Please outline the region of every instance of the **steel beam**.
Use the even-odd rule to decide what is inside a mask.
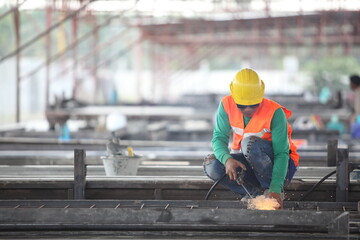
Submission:
[[[52,49],[52,39],[51,34],[47,34],[46,37],[46,50],[45,48],[46,54],[46,60],[45,79],[45,109],[48,109],[50,105],[50,84],[51,86],[50,79],[50,73],[51,69],[50,67],[51,63],[50,60]],[[52,8],[49,6],[47,6],[46,9],[46,28],[49,29],[52,23]],[[48,3],[47,3],[48,5],[50,4]]]
[[[77,99],[77,90],[80,84],[80,80],[78,77],[78,63],[77,59],[78,51],[78,45],[75,44],[72,50],[72,58],[73,62],[72,67],[73,78],[72,97],[75,99]],[[72,19],[71,21],[72,25],[72,42],[74,43],[77,41],[78,37],[78,20],[76,14]]]
[[[183,208],[210,208],[221,209],[228,208],[226,209],[239,208],[243,209],[247,208],[247,204],[243,202],[235,200],[93,200],[85,199],[83,200],[0,200],[0,209],[9,208],[115,208],[132,208],[137,209],[144,208],[163,208],[165,209],[170,207]],[[291,210],[304,210],[327,211],[339,211],[355,213],[359,212],[358,207],[359,203],[353,202],[326,202],[304,201],[284,201],[284,209]]]
[[[21,92],[20,79],[21,81],[20,73],[21,69],[20,68],[20,53],[21,55],[20,46],[21,39],[20,28],[20,13],[18,8],[15,8],[13,12],[15,31],[15,45],[16,49],[19,49],[19,50],[15,52],[16,60],[16,67],[15,65],[16,73],[16,96],[15,94],[16,100],[16,122],[19,123],[21,119],[20,112],[21,112],[20,107],[21,109]]]
[[[38,143],[30,144],[17,144],[17,143],[0,145],[0,163],[4,165],[16,166],[17,165],[73,165],[73,158],[72,151],[76,148],[82,148],[88,150],[87,159],[87,164],[92,165],[101,165],[102,163],[99,157],[106,154],[104,147],[93,144],[76,144],[75,142],[72,144],[44,144],[42,145]],[[171,156],[170,152],[156,149],[144,149],[145,150],[139,149],[134,151],[139,154],[144,156],[148,165],[182,165],[201,166],[203,161],[203,157],[212,152],[205,149],[197,151],[192,150],[183,150],[180,148],[177,150],[182,151],[183,155],[178,154]],[[299,152],[301,160],[301,166],[308,167],[320,167],[327,168],[326,152]],[[350,159],[353,164],[360,164],[360,153],[350,153]],[[48,154],[42,150],[52,151],[52,154]],[[17,152],[9,151],[10,150],[17,150]],[[33,148],[33,152],[29,150]]]
[[[329,167],[332,166],[336,166],[337,161],[338,157],[338,140],[336,139],[332,139],[328,141],[327,146],[327,164]]]
[[[85,166],[86,155],[85,151],[81,149],[75,149],[74,154],[74,199],[83,199],[85,198],[86,178],[86,164]]]
[[[181,229],[190,230],[201,230],[206,231],[218,229],[224,230],[255,229],[261,231],[265,229],[275,230],[280,227],[295,232],[327,232],[331,234],[340,236],[349,234],[349,212],[329,211],[289,210],[274,211],[256,210],[249,210],[237,207],[233,208],[204,208],[194,205],[187,205],[183,207],[172,206],[169,204],[158,207],[151,207],[142,202],[142,206],[123,206],[119,205],[109,208],[98,208],[94,205],[86,208],[72,208],[71,206],[62,208],[39,206],[36,208],[27,207],[1,208],[2,216],[0,220],[0,229],[4,230],[51,229],[73,230],[77,229],[92,230],[166,230],[177,230]]]
[[[17,3],[15,7],[13,7],[7,11],[1,14],[0,16],[0,20],[7,16],[8,15],[19,9],[20,6],[24,4],[27,0],[23,0],[21,3]]]
[[[151,176],[136,176],[132,177],[87,177],[86,182],[86,199],[137,199],[148,200],[152,199],[183,200],[200,200],[204,198],[209,190],[213,183],[210,179],[204,176],[197,177],[193,176],[165,176]],[[74,183],[74,178],[68,177],[48,178],[32,177],[30,178],[1,178],[0,185],[0,199],[68,199],[68,190],[73,191]],[[295,179],[285,188],[286,200],[297,200],[311,188],[319,180],[299,180]],[[321,184],[311,195],[307,200],[316,201],[335,201],[336,191],[335,181],[328,181]],[[212,195],[211,200],[234,200],[238,198],[230,191],[219,185]],[[360,185],[352,184],[349,191],[349,201],[353,202],[360,200]]]
[[[16,49],[11,52],[8,53],[0,58],[0,63],[9,58],[12,57],[33,44],[48,34],[49,34],[55,29],[62,25],[65,22],[70,19],[74,17],[87,7],[88,5],[97,0],[89,0],[89,1],[83,4],[83,5],[60,21],[53,25],[49,28],[44,31],[20,46],[17,46]]]
[[[17,163],[14,165],[0,165],[0,175],[2,178],[7,177],[19,177],[17,178],[40,176],[49,178],[56,177],[70,177],[73,175],[74,169],[73,165],[55,164],[34,165],[30,164],[18,165]],[[204,176],[203,167],[199,165],[197,166],[171,165],[147,165],[145,161],[145,164],[140,164],[138,167],[137,176]],[[317,179],[321,176],[325,176],[336,169],[332,167],[299,167],[293,179]],[[99,164],[89,166],[87,163],[87,175],[93,177],[106,177],[104,167],[100,161]],[[330,178],[334,180],[335,176]],[[59,161],[63,161],[63,159],[59,159]],[[70,162],[71,158],[67,161]]]
[[[37,73],[44,67],[48,64],[54,62],[59,59],[70,51],[74,51],[74,49],[78,47],[78,45],[93,35],[92,31],[89,31],[75,40],[73,40],[71,44],[67,46],[66,47],[66,48],[50,57],[47,61],[42,64],[38,66],[30,72],[25,74],[20,78],[29,78],[36,74]],[[107,19],[104,23],[97,25],[93,27],[98,29],[108,25],[114,17],[115,16],[112,16]],[[61,71],[62,75],[68,71],[69,70],[65,71]],[[56,76],[51,79],[55,79],[57,78],[59,74],[56,75]]]
[[[119,231],[115,230],[101,231],[74,231],[76,230],[68,231],[37,231],[33,230],[25,231],[0,231],[0,238],[5,239],[83,239],[130,239],[139,240],[168,239],[209,239],[217,240],[222,239],[257,239],[296,240],[303,240],[307,239],[316,240],[342,240],[340,239],[349,240],[358,240],[358,237],[354,233],[349,236],[335,236],[331,237],[328,233],[299,233],[289,232],[284,229],[284,231],[264,231],[260,232],[255,229],[248,231],[242,231],[239,229],[230,231],[215,230],[203,231],[184,230],[160,231],[155,231],[151,230],[145,231]]]
[[[320,44],[325,41],[328,43],[346,43],[351,39],[353,44],[359,44],[359,39],[356,32],[352,35],[347,35],[345,39],[342,29],[338,26],[356,26],[358,17],[358,11],[326,11],[319,14],[309,15],[299,15],[280,17],[265,18],[251,19],[240,19],[228,21],[212,21],[196,20],[173,24],[150,24],[140,27],[147,37],[156,42],[166,44],[187,44],[196,42],[200,43],[217,44],[239,44],[239,43],[252,45],[257,44],[275,44],[280,45],[285,43],[297,45],[302,45],[310,41],[314,44]],[[240,32],[246,30],[250,33],[236,39],[231,35],[227,38],[210,38],[213,32],[220,32],[226,35],[229,30]],[[262,31],[266,38],[259,37],[258,32]],[[315,33],[311,33],[310,28],[319,29]],[[274,33],[270,32],[274,29],[279,29],[280,26],[281,30]],[[210,24],[212,25],[212,29],[202,27]],[[324,31],[331,26],[334,31]],[[294,34],[289,30],[298,29]],[[342,20],[346,18],[346,23]],[[172,36],[166,38],[163,36]],[[229,28],[230,24],[233,27]],[[208,34],[208,36],[203,35]]]
[[[83,59],[84,59],[92,57],[92,74],[94,79],[94,83],[95,89],[93,97],[93,102],[96,102],[99,95],[101,91],[100,86],[100,80],[97,66],[99,62],[101,54],[99,54],[99,45],[100,47],[99,41],[100,37],[99,36],[99,28],[95,27],[94,26],[91,32],[92,32],[92,37],[93,51],[91,51],[87,54],[85,54]],[[93,21],[92,25],[96,26],[97,24],[97,18],[93,16],[91,16],[91,21]],[[119,40],[118,36],[117,36],[112,39],[118,41],[120,41]]]
[[[349,177],[349,150],[347,149],[339,149],[338,152],[339,156],[337,160],[338,160],[336,166],[336,201],[340,202],[344,202],[348,201],[348,197],[349,183],[350,182]]]

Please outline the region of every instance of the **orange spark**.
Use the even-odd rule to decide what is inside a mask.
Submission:
[[[257,210],[275,210],[280,206],[276,199],[270,198],[265,197],[263,194],[252,199],[248,199],[248,209]]]

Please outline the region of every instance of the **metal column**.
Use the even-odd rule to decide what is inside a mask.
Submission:
[[[339,156],[337,160],[336,169],[336,201],[339,202],[347,202],[348,200],[349,180],[349,150],[347,149],[339,149],[338,152]]]
[[[52,40],[51,37],[51,33],[50,33],[46,35],[46,87],[45,92],[46,90],[45,103],[45,109],[49,109],[48,108],[50,104],[50,68],[51,60],[50,62],[52,46],[51,44]],[[47,6],[46,11],[46,29],[48,29],[51,27],[52,23],[52,8],[49,6]]]
[[[21,81],[20,72],[20,15],[18,5],[18,1],[16,2],[17,6],[14,10],[13,15],[14,19],[15,31],[15,36],[16,56],[16,122],[19,123],[21,118],[20,113],[20,100],[21,102],[20,93],[20,79]]]
[[[85,150],[81,149],[75,149],[74,152],[74,199],[83,199],[85,198],[86,178],[86,166],[85,164],[86,154]]]
[[[336,139],[332,139],[334,140],[329,140],[327,146],[327,166],[336,166],[337,161],[338,157],[338,140]]]

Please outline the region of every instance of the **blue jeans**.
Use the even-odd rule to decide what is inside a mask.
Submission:
[[[243,177],[244,185],[253,197],[260,195],[264,192],[264,190],[269,188],[272,176],[274,157],[271,141],[266,140],[253,136],[251,136],[242,140],[242,153],[231,154],[234,159],[243,163],[246,167],[244,178]],[[211,154],[205,158],[203,165],[205,174],[212,180],[216,181],[222,178],[226,174],[225,166]],[[231,181],[227,175],[219,182],[228,188],[233,192],[243,197],[247,194],[243,187],[235,181]],[[285,179],[284,186],[288,185],[296,172],[296,167],[292,159],[289,157],[289,164],[287,174]],[[239,167],[238,171],[242,171]]]

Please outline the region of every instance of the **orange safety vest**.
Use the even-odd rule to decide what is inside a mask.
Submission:
[[[232,128],[233,132],[233,138],[232,149],[237,150],[241,149],[241,140],[245,137],[252,136],[254,135],[266,140],[272,141],[271,126],[271,121],[276,110],[282,108],[284,111],[287,119],[291,116],[292,112],[279,104],[271,100],[264,98],[258,108],[245,128],[244,127],[244,122],[243,115],[238,108],[231,95],[227,95],[222,100],[222,104],[226,113],[228,114],[230,124]],[[288,136],[290,147],[290,156],[296,166],[298,166],[299,162],[299,156],[295,149],[297,149],[291,138],[292,128],[288,122]]]

